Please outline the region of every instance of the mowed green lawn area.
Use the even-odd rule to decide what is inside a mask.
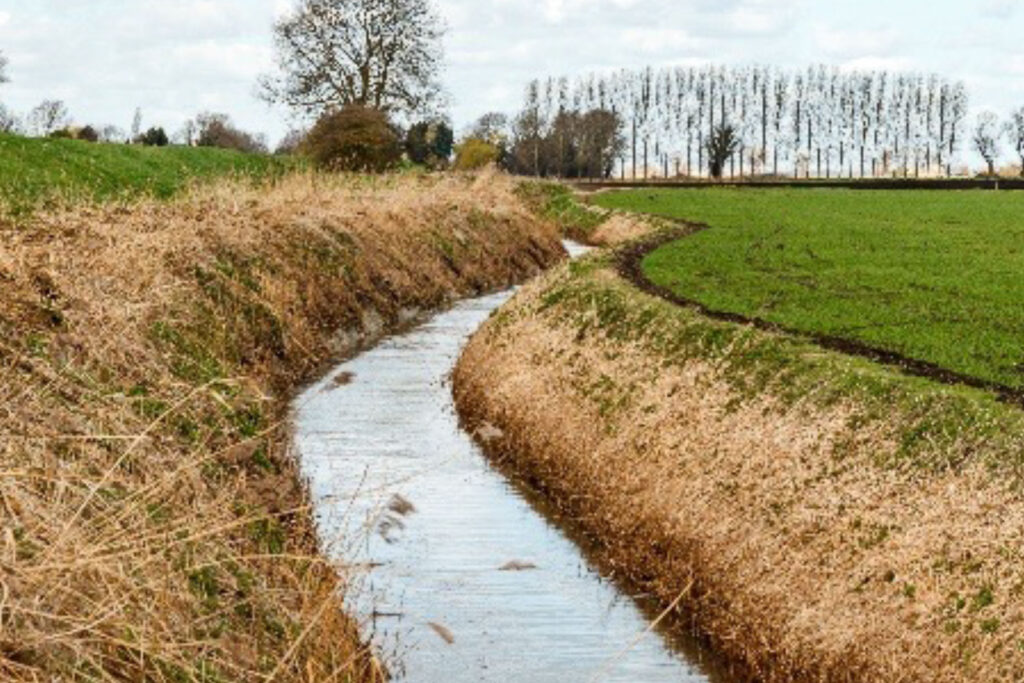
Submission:
[[[693,190],[633,191],[601,195],[596,201],[600,206],[652,213],[707,223],[712,229],[662,247],[646,258],[643,270],[652,281],[712,309],[762,318],[802,332],[842,336],[988,381],[1024,388],[1024,193],[971,191],[883,191],[713,188]]]
[[[295,167],[297,162],[291,159],[212,148],[168,147],[159,148],[117,144],[96,144],[72,140],[42,139],[0,134],[0,211],[17,214],[25,213],[53,200],[95,200],[128,199],[143,196],[164,198],[174,195],[192,182],[224,176],[237,176],[260,179],[283,173]]]

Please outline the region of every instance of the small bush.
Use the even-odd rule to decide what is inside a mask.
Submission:
[[[333,171],[382,172],[396,167],[402,159],[402,145],[399,135],[384,112],[356,105],[350,105],[340,110],[324,115],[311,130],[302,148],[320,168]]]
[[[228,115],[208,112],[198,115],[194,123],[198,133],[196,144],[201,147],[214,147],[224,149],[231,149],[248,153],[265,153],[267,149],[266,141],[263,136],[246,132],[235,126]]]
[[[501,156],[501,151],[497,146],[476,138],[469,138],[458,147],[454,169],[462,171],[476,170],[498,162]]]
[[[138,138],[138,142],[145,146],[166,147],[169,143],[169,138],[165,131],[162,127],[154,127],[147,131]]]
[[[99,133],[93,126],[87,125],[78,131],[77,135],[77,139],[88,142],[94,143],[99,141],[100,137]]]
[[[454,134],[450,126],[442,121],[419,123],[411,127],[407,134],[405,143],[406,153],[411,162],[433,168],[444,168],[449,162],[454,146]]]

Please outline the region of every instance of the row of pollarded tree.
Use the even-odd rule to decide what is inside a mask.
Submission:
[[[873,175],[950,175],[956,156],[964,147],[968,98],[964,84],[939,77],[883,72],[843,72],[835,68],[819,66],[791,73],[768,67],[726,67],[647,69],[584,77],[573,82],[565,78],[535,81],[528,86],[524,108],[516,120],[513,137],[516,143],[545,138],[569,112],[605,111],[614,114],[623,126],[626,144],[615,161],[622,175],[703,175],[709,167],[708,148],[718,129],[730,129],[734,138],[727,169],[732,175],[794,175],[802,177],[848,177]]]

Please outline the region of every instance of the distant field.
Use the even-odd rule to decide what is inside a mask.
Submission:
[[[294,166],[295,162],[265,155],[254,155],[219,149],[179,147],[156,148],[113,144],[94,144],[70,140],[37,139],[0,134],[0,209],[8,213],[26,213],[54,199],[86,199],[103,200],[143,196],[170,197],[194,180],[230,175],[260,178],[280,173]]]
[[[1024,388],[1024,193],[932,191],[765,190],[716,188],[696,190],[644,190],[604,194],[594,201],[600,206],[652,213],[706,223],[714,228],[663,247],[646,257],[642,268],[649,279],[711,309],[762,318],[799,331],[845,337],[984,380]]]

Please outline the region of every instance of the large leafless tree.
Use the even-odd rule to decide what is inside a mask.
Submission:
[[[999,140],[1002,132],[996,113],[989,111],[985,111],[978,115],[972,141],[975,149],[985,161],[988,167],[988,174],[991,176],[995,175],[995,163],[999,155]]]
[[[318,116],[326,111],[353,104],[397,114],[427,113],[439,102],[441,90],[438,78],[442,57],[443,26],[430,0],[299,0],[297,7],[274,26],[278,73],[261,77],[261,93],[268,101],[284,104],[304,115]]]
[[[1024,178],[1024,107],[1014,110],[1011,114],[1010,119],[1005,125],[1005,133],[1010,143],[1013,147],[1020,160],[1021,165],[1020,174]]]
[[[19,125],[17,117],[11,112],[0,102],[0,132],[6,133],[15,131]],[[9,82],[9,78],[7,72],[8,60],[0,51],[0,85]]]
[[[37,135],[45,136],[69,125],[70,117],[68,110],[64,102],[59,100],[44,100],[28,114],[28,121],[31,128]]]

